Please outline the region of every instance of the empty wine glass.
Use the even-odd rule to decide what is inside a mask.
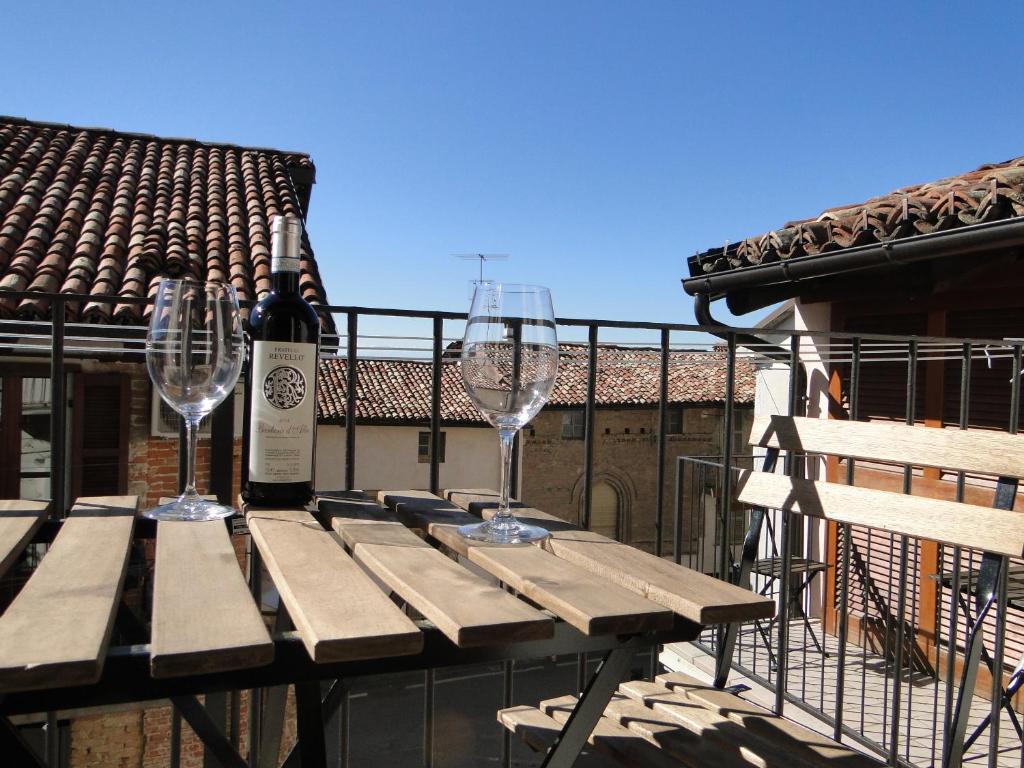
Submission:
[[[547,401],[554,385],[558,366],[558,345],[552,301],[548,289],[538,286],[481,282],[475,290],[464,337],[461,360],[461,372],[467,392],[484,417],[498,430],[501,452],[500,500],[497,512],[490,521],[459,527],[459,533],[466,538],[494,543],[512,544],[539,540],[549,535],[546,529],[518,521],[509,510],[512,446],[516,433],[535,416]]]
[[[227,517],[233,513],[233,509],[202,498],[195,488],[196,445],[200,421],[222,402],[237,382],[243,362],[243,337],[237,297],[233,287],[221,283],[180,280],[162,280],[159,285],[147,335],[146,350],[147,366],[151,380],[162,398],[185,419],[188,450],[187,459],[188,474],[185,491],[174,501],[143,512],[146,517],[159,520],[209,520]]]

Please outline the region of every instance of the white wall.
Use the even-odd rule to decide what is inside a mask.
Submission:
[[[804,336],[800,352],[808,377],[807,416],[826,419],[829,415],[829,402],[827,361],[830,355],[830,341],[829,337]],[[831,330],[831,305],[827,303],[802,304],[798,299],[794,311],[795,328],[799,330]],[[827,547],[827,524],[821,520],[804,518],[805,537],[809,559],[824,561]],[[828,571],[816,577],[806,592],[805,609],[811,616],[823,616],[826,579],[830,578],[832,572]],[[815,466],[809,463],[808,470],[810,477],[816,470],[818,479],[824,479],[824,460]]]
[[[429,487],[429,463],[418,463],[418,434],[430,430],[426,427],[386,426],[358,426],[356,430],[356,461],[355,488],[370,490],[395,489],[424,489]],[[497,432],[491,427],[445,427],[446,441],[445,463],[440,464],[439,480],[441,488],[496,488],[499,480],[499,457]],[[316,459],[316,486],[318,490],[335,490],[344,488],[345,470],[345,427],[320,425],[317,432]]]

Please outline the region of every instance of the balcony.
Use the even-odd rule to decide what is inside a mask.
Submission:
[[[516,493],[523,501],[719,578],[732,575],[750,512],[735,501],[728,468],[757,466],[745,447],[752,413],[788,413],[1018,431],[1022,344],[998,339],[955,339],[716,327],[560,318],[564,374],[578,385],[523,433],[517,447]],[[772,707],[895,765],[938,765],[963,657],[964,615],[961,575],[977,568],[978,554],[815,521],[792,527],[770,517],[760,552],[780,557],[786,574],[798,558],[823,564],[773,625],[741,629],[733,676]],[[0,361],[5,449],[2,496],[45,496],[54,514],[3,581],[6,606],[42,558],[72,498],[95,493],[131,492],[151,503],[176,488],[182,469],[172,426],[153,403],[144,368],[144,327],[65,324],[63,306],[85,297],[49,294],[51,321],[0,320]],[[493,431],[459,417],[446,398],[464,314],[329,306],[338,335],[325,338],[322,354],[334,388],[329,410],[321,407],[320,490],[371,489],[380,446],[404,445],[401,470],[422,490],[494,486],[497,451]],[[539,765],[540,759],[493,722],[496,709],[577,691],[600,655],[580,655],[348,678],[324,693],[338,704],[325,726],[331,765]],[[199,764],[202,747],[174,707],[153,702],[98,712],[57,708],[20,718],[15,726],[51,765],[71,764],[75,751],[109,727],[131,735],[117,748],[164,766]],[[971,730],[995,707],[997,717],[968,748],[971,761],[999,765],[1022,760],[1013,706],[998,706],[1024,648],[1024,624],[1009,581],[1003,581],[985,631],[993,675],[982,669]],[[261,765],[289,755],[295,736],[294,703],[286,688],[213,694],[204,701],[212,719],[242,755]],[[823,478],[877,486],[908,481],[912,489],[964,499],[991,497],[991,488],[971,478],[793,456],[789,466]],[[214,414],[200,453],[202,489],[229,503],[236,497],[238,433],[234,397]],[[416,369],[423,404],[400,422],[362,411],[374,395],[359,386],[377,361],[397,360]],[[134,552],[123,600],[128,617],[117,623],[114,645],[146,642],[146,627],[131,627],[130,614],[151,599],[152,549]],[[684,665],[703,673],[722,638],[710,631],[697,644],[634,658],[631,674],[650,677],[662,665]],[[278,616],[279,599],[256,568],[251,576],[269,624]],[[240,525],[234,543],[243,569],[254,562],[251,540]],[[717,397],[677,395],[687,381],[713,382]],[[411,329],[399,338],[378,331],[379,318],[401,318]],[[627,398],[608,398],[606,386],[629,375],[637,381]],[[778,600],[781,580],[760,576],[752,584]],[[943,399],[925,404],[926,380],[943,382]],[[462,440],[484,459],[471,463],[459,453]]]

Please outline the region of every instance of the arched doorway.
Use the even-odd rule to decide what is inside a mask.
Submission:
[[[619,495],[615,488],[609,483],[601,480],[594,485],[592,496],[591,519],[590,530],[613,539],[620,539],[621,506]]]

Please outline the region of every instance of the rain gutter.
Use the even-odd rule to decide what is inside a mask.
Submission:
[[[705,295],[714,301],[730,291],[830,276],[879,267],[892,266],[991,249],[1024,245],[1024,216],[1013,219],[982,223],[945,231],[914,236],[827,253],[800,257],[684,279],[683,288],[691,296]]]

